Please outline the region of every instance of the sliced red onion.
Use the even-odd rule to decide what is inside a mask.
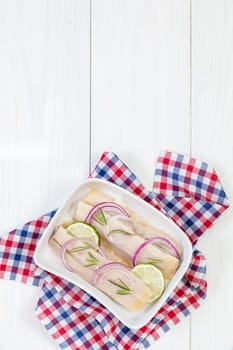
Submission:
[[[94,216],[98,210],[103,209],[106,211],[114,211],[119,214],[126,217],[130,216],[128,214],[123,207],[116,203],[112,202],[100,202],[92,207],[84,221],[88,223],[93,224],[94,220]]]
[[[138,247],[133,257],[133,265],[136,265],[138,260],[138,257],[142,250],[149,244],[154,243],[158,243],[163,244],[172,251],[179,260],[181,259],[180,255],[177,249],[173,243],[167,239],[163,237],[158,237],[156,236],[152,238],[148,240],[147,240]]]
[[[129,274],[130,268],[126,265],[123,264],[119,262],[110,262],[103,265],[102,265],[97,269],[96,269],[92,275],[91,283],[95,286],[97,282],[97,280],[100,274],[102,274],[110,270],[117,269],[122,272],[125,273],[127,273],[127,276],[130,280],[131,278],[131,276]]]
[[[66,243],[62,246],[60,254],[61,258],[62,261],[64,265],[69,271],[74,272],[71,268],[66,261],[65,254],[67,249],[71,246],[78,241],[85,241],[89,243],[91,245],[97,250],[99,251],[102,256],[106,258],[108,257],[107,253],[103,248],[98,246],[94,241],[89,238],[85,237],[75,237],[77,238],[73,238],[65,242]]]

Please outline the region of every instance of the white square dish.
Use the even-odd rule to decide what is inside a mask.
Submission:
[[[146,324],[158,311],[180,281],[187,270],[191,261],[192,255],[192,247],[190,242],[185,234],[175,223],[149,204],[144,201],[139,197],[116,185],[105,180],[97,179],[88,179],[79,185],[72,195],[64,203],[57,212],[49,224],[39,242],[34,255],[35,262],[39,267],[71,282],[87,292],[102,304],[123,323],[128,327],[133,329],[140,328]],[[78,202],[84,198],[91,189],[97,189],[104,192],[112,197],[116,199],[123,200],[128,208],[139,214],[150,224],[166,232],[180,242],[183,251],[183,255],[181,263],[173,278],[169,283],[160,299],[154,304],[147,304],[141,311],[136,313],[128,310],[114,301],[105,294],[87,282],[77,275],[67,270],[64,266],[61,260],[53,251],[49,245],[49,239],[57,225],[63,221],[74,216]]]

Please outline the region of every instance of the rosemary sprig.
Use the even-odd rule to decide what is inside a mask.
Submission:
[[[98,265],[99,261],[89,250],[88,252],[89,258],[85,260],[90,264],[87,264],[83,266],[88,267]]]
[[[115,233],[119,233],[127,235],[132,235],[134,234],[127,231],[119,229],[115,229],[111,230],[108,234],[108,236]]]
[[[116,293],[122,295],[126,295],[131,294],[134,292],[126,285],[125,281],[124,283],[121,279],[118,280],[121,282],[116,282],[111,280],[107,280],[111,283],[116,286],[120,288],[120,289],[117,290]]]
[[[68,250],[69,253],[72,253],[81,251],[86,250],[91,248],[93,247],[89,244],[86,244],[86,245],[78,247],[75,247]]]
[[[149,263],[155,265],[162,262],[164,261],[160,259],[147,258],[149,261]]]
[[[95,216],[94,215],[94,220],[98,223],[103,226],[106,226],[107,225],[107,221],[105,217],[104,213],[102,209],[99,209]]]

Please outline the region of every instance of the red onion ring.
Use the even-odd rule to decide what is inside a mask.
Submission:
[[[92,285],[96,285],[99,275],[107,271],[117,268],[122,272],[126,272],[129,279],[131,279],[131,277],[129,274],[130,268],[126,265],[123,264],[119,262],[110,262],[103,265],[102,265],[97,269],[93,272],[91,281]]]
[[[93,224],[94,218],[94,216],[99,209],[104,209],[105,211],[114,210],[120,214],[127,217],[129,216],[125,209],[118,204],[113,202],[100,202],[92,207],[84,221],[88,223]]]
[[[77,238],[73,238],[65,242],[66,243],[62,246],[60,254],[61,259],[64,265],[69,271],[74,272],[71,268],[66,261],[65,254],[67,249],[76,242],[79,241],[85,241],[91,244],[95,249],[99,251],[102,256],[106,258],[108,257],[107,253],[103,248],[98,246],[94,241],[86,237],[75,237]]]
[[[138,260],[138,257],[141,252],[148,244],[155,243],[161,243],[165,245],[175,254],[176,258],[180,260],[181,258],[179,253],[177,249],[172,242],[167,239],[163,237],[158,237],[156,236],[152,238],[148,240],[147,240],[140,245],[135,252],[134,256],[133,257],[133,265],[136,265]]]

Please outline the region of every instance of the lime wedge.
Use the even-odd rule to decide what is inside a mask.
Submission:
[[[70,224],[67,228],[67,232],[74,237],[86,237],[92,240],[98,245],[100,245],[100,236],[96,229],[96,228],[91,225],[84,222],[77,222]]]
[[[164,290],[165,285],[165,281],[163,275],[163,274],[160,269],[159,269],[153,265],[149,264],[138,264],[133,268],[132,272],[140,279],[149,287],[150,287],[153,292],[153,294],[147,302],[151,302],[157,300],[162,294]]]

